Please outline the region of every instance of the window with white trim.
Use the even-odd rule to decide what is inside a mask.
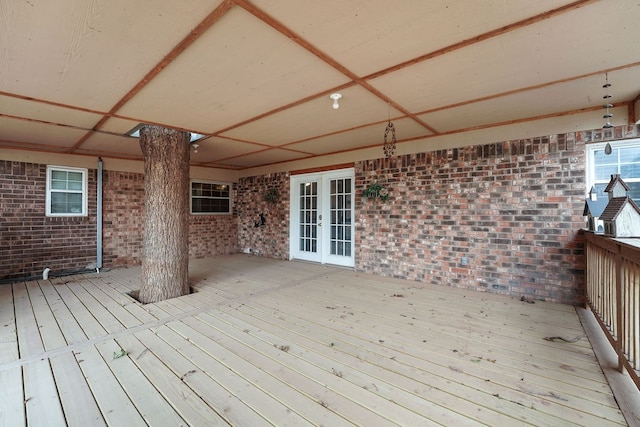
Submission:
[[[87,216],[87,169],[53,166],[47,166],[46,199],[46,216]]]
[[[628,193],[636,203],[640,203],[640,139],[631,139],[633,140],[614,141],[610,142],[611,150],[611,154],[606,154],[605,150],[607,143],[600,143],[587,145],[587,175],[586,179],[587,183],[587,194],[593,186],[595,187],[598,197],[607,197],[604,191],[611,178],[611,174],[620,174],[620,176],[630,189]]]
[[[232,211],[231,188],[231,184],[225,183],[206,181],[199,181],[191,180],[190,187],[191,192],[190,196],[191,214],[230,214]]]

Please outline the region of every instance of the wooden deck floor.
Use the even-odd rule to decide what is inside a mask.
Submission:
[[[286,262],[242,255],[190,261],[190,278],[197,293],[156,304],[141,305],[126,294],[137,287],[140,269],[124,269],[0,286],[0,426],[60,426],[64,425],[165,426],[361,425],[365,426],[482,425],[578,425],[593,426],[626,425],[573,307],[540,302],[532,304],[507,297],[359,274],[349,270],[299,262]],[[580,339],[573,343],[543,339],[555,336]]]

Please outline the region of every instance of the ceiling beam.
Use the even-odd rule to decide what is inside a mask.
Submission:
[[[207,30],[217,22],[234,6],[231,0],[224,0],[222,4],[215,9],[208,15],[195,27],[154,67],[126,94],[122,97],[98,123],[94,126],[93,130],[84,135],[68,152],[71,153],[81,146],[93,133],[101,128],[107,120],[128,102],[132,98],[138,93],[155,77],[190,46]]]
[[[526,27],[547,19],[554,17],[595,2],[600,0],[579,0],[563,6],[516,22],[461,41],[426,54],[406,61],[363,77],[363,79],[368,80],[374,79],[390,73],[443,55],[504,34],[519,29]]]

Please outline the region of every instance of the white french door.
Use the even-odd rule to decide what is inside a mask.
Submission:
[[[290,258],[354,267],[354,173],[353,169],[345,169],[331,172],[297,175],[291,177],[290,248]]]

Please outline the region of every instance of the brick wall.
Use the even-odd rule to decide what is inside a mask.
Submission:
[[[535,299],[574,304],[583,302],[584,281],[583,238],[580,230],[584,225],[583,209],[585,194],[585,143],[602,141],[602,131],[597,130],[400,156],[390,161],[382,159],[358,162],[355,167],[356,193],[356,270],[417,281],[508,294],[518,298]],[[239,232],[240,248],[253,248],[259,254],[281,259],[288,258],[289,177],[285,173],[243,178],[239,186]],[[362,197],[365,188],[376,180],[391,190],[391,197],[386,203],[370,200],[364,204]],[[261,198],[272,184],[281,188],[281,200],[276,208],[266,204]],[[638,136],[638,128],[615,128],[614,140]],[[262,210],[269,211],[266,228],[252,229],[253,222]]]
[[[513,141],[403,156],[395,159],[360,162],[356,166],[357,207],[356,224],[357,269],[383,275],[419,281],[509,294],[528,298],[571,303],[580,302],[583,288],[583,260],[582,237],[579,231],[583,224],[585,157],[583,140],[577,141],[574,135]],[[365,187],[376,180],[389,189],[392,197],[385,203],[378,200],[364,203],[360,196]]]
[[[45,217],[46,183],[46,165],[0,160],[0,279],[37,276],[47,267],[53,270],[80,270],[94,267],[96,252],[95,194],[96,170],[88,170],[89,201],[88,199],[88,217]]]
[[[113,171],[105,171],[103,178],[103,261],[105,267],[129,266],[141,264],[141,258],[144,220],[144,174]],[[235,213],[230,215],[189,215],[189,257],[200,258],[233,253],[237,252],[237,217]]]
[[[141,261],[142,242],[144,218],[144,176],[140,173],[113,171],[104,170],[103,175],[103,267],[115,267],[139,265]]]
[[[218,255],[224,255],[238,252],[238,219],[236,215],[194,215],[190,216],[189,227],[189,256],[195,258],[211,257]]]
[[[0,280],[38,276],[46,266],[51,268],[53,274],[95,267],[96,257],[96,170],[89,170],[88,177],[89,196],[88,201],[89,217],[49,218],[45,216],[46,178],[46,165],[5,161],[0,161]],[[141,261],[144,209],[144,178],[142,174],[116,171],[103,171],[103,266],[108,268],[139,265]],[[190,216],[190,236],[189,249],[191,257],[205,257],[238,252],[237,215],[208,215]]]
[[[279,259],[289,259],[289,214],[290,186],[288,173],[275,173],[266,175],[242,178],[238,184],[238,194],[236,206],[238,213],[238,247],[240,251],[250,250],[252,254]],[[275,187],[279,193],[279,199],[277,203],[268,202],[264,198],[268,191]],[[260,221],[259,213],[264,213],[266,221],[264,226],[255,227],[256,222]]]
[[[581,302],[584,278],[582,237],[579,231],[585,224],[582,215],[585,193],[585,143],[603,140],[600,130],[399,156],[391,160],[380,159],[356,163],[356,270],[424,282],[498,292],[520,297],[570,303]],[[45,265],[55,270],[83,269],[95,262],[95,169],[89,172],[89,218],[45,218],[44,211],[46,165],[0,161],[0,279],[40,274]],[[280,259],[289,258],[289,174],[284,172],[244,178],[235,186],[234,215],[190,216],[190,257],[212,256],[250,249],[253,254]],[[106,268],[140,264],[144,201],[143,174],[104,171],[103,263]],[[385,203],[377,200],[362,201],[364,188],[376,180],[389,188],[392,197]],[[638,136],[638,127],[615,129],[615,139]],[[274,204],[263,200],[270,188],[278,188],[280,201]],[[254,227],[261,212],[265,214],[266,226]]]

